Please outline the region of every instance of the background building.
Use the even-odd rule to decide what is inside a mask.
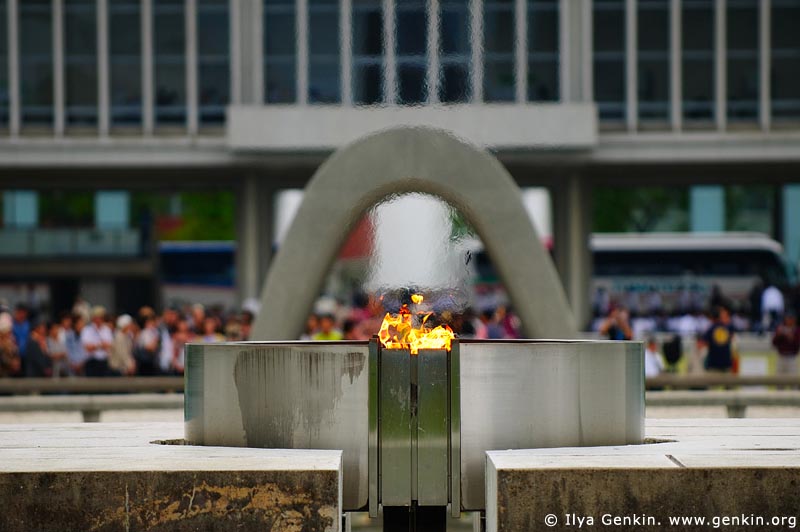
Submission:
[[[341,144],[396,123],[439,126],[493,150],[522,187],[548,187],[553,201],[553,253],[572,303],[582,313],[586,313],[591,262],[586,243],[594,212],[630,188],[684,193],[686,219],[676,226],[695,231],[761,228],[781,241],[792,261],[800,255],[800,1],[783,0],[0,0],[0,184],[3,194],[0,240],[0,290],[36,293],[41,282],[56,306],[80,293],[113,306],[131,308],[153,300],[152,280],[159,270],[147,197],[191,191],[233,192],[232,206],[236,214],[236,280],[241,298],[257,295],[268,266],[274,237],[275,195],[282,190],[302,188],[325,157]],[[77,193],[89,210],[53,216],[52,198]],[[179,200],[163,208],[180,213]]]

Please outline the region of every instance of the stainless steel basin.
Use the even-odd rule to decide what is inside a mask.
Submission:
[[[381,497],[386,505],[426,504],[451,506],[453,512],[484,509],[485,450],[642,443],[644,433],[644,386],[642,345],[634,342],[540,340],[495,341],[456,340],[450,352],[422,351],[417,359],[405,351],[381,351],[376,342],[252,342],[190,345],[187,354],[185,414],[186,439],[196,444],[280,448],[343,449],[344,510],[376,509]]]

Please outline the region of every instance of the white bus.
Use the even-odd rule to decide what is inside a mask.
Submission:
[[[680,310],[688,304],[695,307],[707,304],[714,286],[718,286],[723,296],[738,305],[746,306],[750,292],[759,281],[784,288],[795,281],[795,269],[784,260],[782,245],[761,233],[626,233],[621,234],[595,234],[590,238],[593,262],[592,292],[596,299],[605,297],[638,311],[648,311],[648,304],[659,299],[665,310]]]

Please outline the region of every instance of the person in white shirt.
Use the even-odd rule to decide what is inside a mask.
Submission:
[[[647,340],[644,359],[645,373],[645,377],[654,377],[659,375],[664,369],[664,364],[660,353],[659,352],[657,343],[655,338],[651,337]]]
[[[773,331],[777,326],[781,322],[784,310],[784,298],[782,293],[775,285],[769,284],[762,294],[761,305],[763,316],[763,321],[768,330]]]
[[[85,375],[91,377],[100,377],[109,375],[108,355],[113,343],[113,334],[109,326],[105,323],[106,311],[104,307],[100,306],[94,306],[91,312],[91,323],[82,329],[80,337],[81,343],[87,354],[87,358],[84,368]]]

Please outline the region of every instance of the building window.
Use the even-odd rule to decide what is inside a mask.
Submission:
[[[97,21],[94,0],[66,0],[64,8],[64,16],[65,100],[66,124],[71,125],[93,125],[97,123]]]
[[[795,0],[772,0],[771,25],[772,25],[771,42],[772,65],[771,74],[771,99],[772,115],[776,120],[787,119],[792,119],[796,120],[800,118],[800,65],[800,3]]]
[[[384,63],[383,15],[381,2],[373,0],[353,0],[352,9],[352,26],[353,36],[352,40],[353,58],[353,99],[355,104],[375,104],[384,101],[383,91],[384,79],[383,69]]]
[[[110,0],[109,5],[110,98],[111,125],[138,125],[142,123],[141,46],[141,21],[140,2],[135,0]]]
[[[186,78],[185,49],[185,16],[183,0],[154,0],[154,40],[155,92],[155,118],[157,124],[184,124],[186,120],[186,92],[185,88]]]
[[[559,101],[559,13],[557,0],[529,0],[527,17],[528,77],[528,89],[527,100],[532,101]]]
[[[515,84],[514,51],[515,40],[514,4],[513,0],[485,0],[483,9],[484,13],[484,100],[489,102],[494,101],[513,101],[515,97]]]
[[[710,121],[713,117],[715,87],[714,48],[715,33],[714,26],[714,0],[687,0],[682,3],[682,98],[683,117],[687,121]]]
[[[142,117],[141,57],[141,22],[140,3],[132,0],[110,0],[109,5],[110,103],[111,125],[141,125]]]
[[[199,0],[198,4],[197,23],[199,120],[200,124],[222,124],[225,118],[225,106],[229,103],[230,85],[229,44],[229,16],[227,0]]]
[[[291,0],[265,0],[264,9],[264,56],[265,98],[267,103],[293,103],[296,99],[296,56],[297,42],[295,14],[295,2]]]
[[[470,33],[471,19],[469,7],[469,0],[440,0],[440,49],[439,100],[446,103],[465,102],[470,100],[472,94],[470,77],[471,49]]]
[[[52,8],[50,0],[28,0],[19,3],[19,33],[21,117],[23,124],[42,124],[53,125],[53,77]]]
[[[426,3],[422,1],[409,0],[396,2],[396,54],[399,103],[410,104],[416,104],[425,102],[427,98],[427,22]]]
[[[640,120],[645,121],[651,120],[666,121],[669,115],[669,106],[670,68],[669,59],[670,45],[669,0],[638,1],[637,23],[639,29],[637,33],[638,81],[638,111]]]
[[[338,0],[309,0],[308,4],[309,14],[309,30],[308,101],[312,103],[337,103],[341,101],[340,30]]]
[[[726,37],[727,35],[727,115],[732,120],[755,120],[758,114],[759,88],[759,15],[758,0],[728,0]]]
[[[7,15],[6,6],[6,2],[0,2],[0,127],[7,125],[9,121],[9,95],[8,72],[8,64],[7,60],[8,54]]]
[[[593,39],[594,93],[596,102],[601,120],[619,121],[625,118],[625,47],[626,43],[625,8],[625,0],[596,0],[593,4]]]

